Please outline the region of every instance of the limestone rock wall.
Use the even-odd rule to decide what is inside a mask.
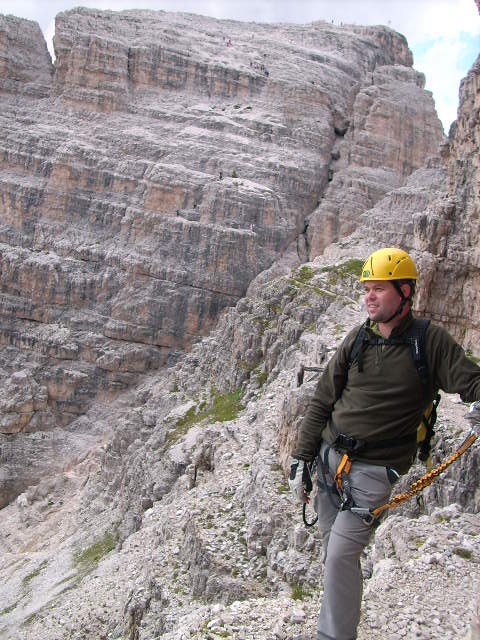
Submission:
[[[353,103],[351,120],[343,130],[336,130],[337,137],[333,150],[329,176],[330,182],[319,205],[308,218],[306,236],[310,260],[322,253],[329,244],[347,236],[359,228],[359,221],[363,213],[369,210],[391,191],[403,186],[407,177],[424,163],[426,156],[436,154],[442,135],[441,125],[434,110],[430,95],[423,90],[424,76],[409,67],[385,65],[371,72],[362,83]],[[405,218],[409,215],[408,211],[400,215]],[[421,158],[417,153],[422,148]],[[381,226],[376,232],[383,232]]]
[[[340,220],[340,235],[353,227],[357,216],[384,195],[385,185],[400,186],[442,137],[430,95],[422,89],[422,78],[411,69],[412,57],[404,37],[384,27],[337,26],[319,21],[305,26],[247,24],[158,11],[117,12],[76,9],[57,15],[54,68],[38,25],[6,15],[0,19],[0,43],[4,51],[0,77],[0,318],[1,442],[5,461],[0,505],[46,472],[72,463],[88,441],[89,423],[64,435],[78,416],[85,415],[95,398],[108,403],[153,369],[166,364],[212,329],[223,310],[235,304],[245,293],[251,281],[287,251],[297,263],[335,237],[325,222],[306,224],[320,202],[341,199],[352,204],[350,213]],[[41,435],[46,445],[25,469],[19,454]],[[102,440],[101,430],[91,430],[95,442]]]
[[[0,14],[0,93],[21,94],[38,98],[46,97],[51,89],[52,79],[54,68],[46,44],[39,26],[36,22],[22,19],[11,15],[5,16]]]
[[[441,321],[462,341],[464,345],[478,355],[480,339],[480,189],[479,135],[480,125],[480,58],[478,58],[460,85],[460,100],[457,119],[451,128],[448,142],[441,150],[448,172],[448,190],[443,199],[438,200],[430,214],[418,219],[415,228],[415,247],[429,257],[432,267],[425,291],[426,311]]]
[[[480,354],[480,304],[479,300],[480,284],[480,238],[479,215],[480,210],[479,131],[480,100],[479,95],[480,61],[478,57],[460,87],[460,100],[457,120],[452,124],[448,139],[439,146],[439,154],[428,159],[422,168],[413,172],[401,187],[393,189],[370,210],[360,216],[361,223],[347,244],[354,247],[359,238],[375,238],[376,247],[384,245],[400,245],[410,251],[418,264],[420,275],[415,303],[418,312],[442,324],[477,358]]]

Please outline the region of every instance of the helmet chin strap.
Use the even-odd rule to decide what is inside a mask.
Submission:
[[[400,302],[399,306],[392,316],[391,316],[386,320],[383,321],[383,324],[386,324],[402,313],[406,303],[411,301],[411,294],[412,288],[410,284],[410,293],[409,298],[405,296],[398,281],[394,280],[393,279],[392,283],[399,294],[401,298],[401,302]]]

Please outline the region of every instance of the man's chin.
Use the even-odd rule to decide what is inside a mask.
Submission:
[[[380,314],[375,312],[367,312],[369,317],[369,318],[372,322],[379,323],[385,322],[385,319],[384,314]]]

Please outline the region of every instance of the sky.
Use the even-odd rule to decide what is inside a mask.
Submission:
[[[447,134],[457,114],[459,85],[480,52],[480,15],[473,0],[233,0],[13,0],[0,0],[0,14],[11,14],[38,22],[45,36],[49,50],[53,54],[54,17],[57,13],[79,6],[113,10],[136,9],[148,9],[196,13],[223,19],[235,19],[247,21],[307,23],[318,20],[360,24],[383,24],[403,34],[407,39],[414,56],[414,67],[426,75],[426,88],[432,91],[439,117]]]

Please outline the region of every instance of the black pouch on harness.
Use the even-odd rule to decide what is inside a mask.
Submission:
[[[354,438],[341,433],[338,433],[334,441],[331,446],[336,450],[346,451],[352,453],[357,453],[361,451],[365,448],[366,444],[364,440]]]

